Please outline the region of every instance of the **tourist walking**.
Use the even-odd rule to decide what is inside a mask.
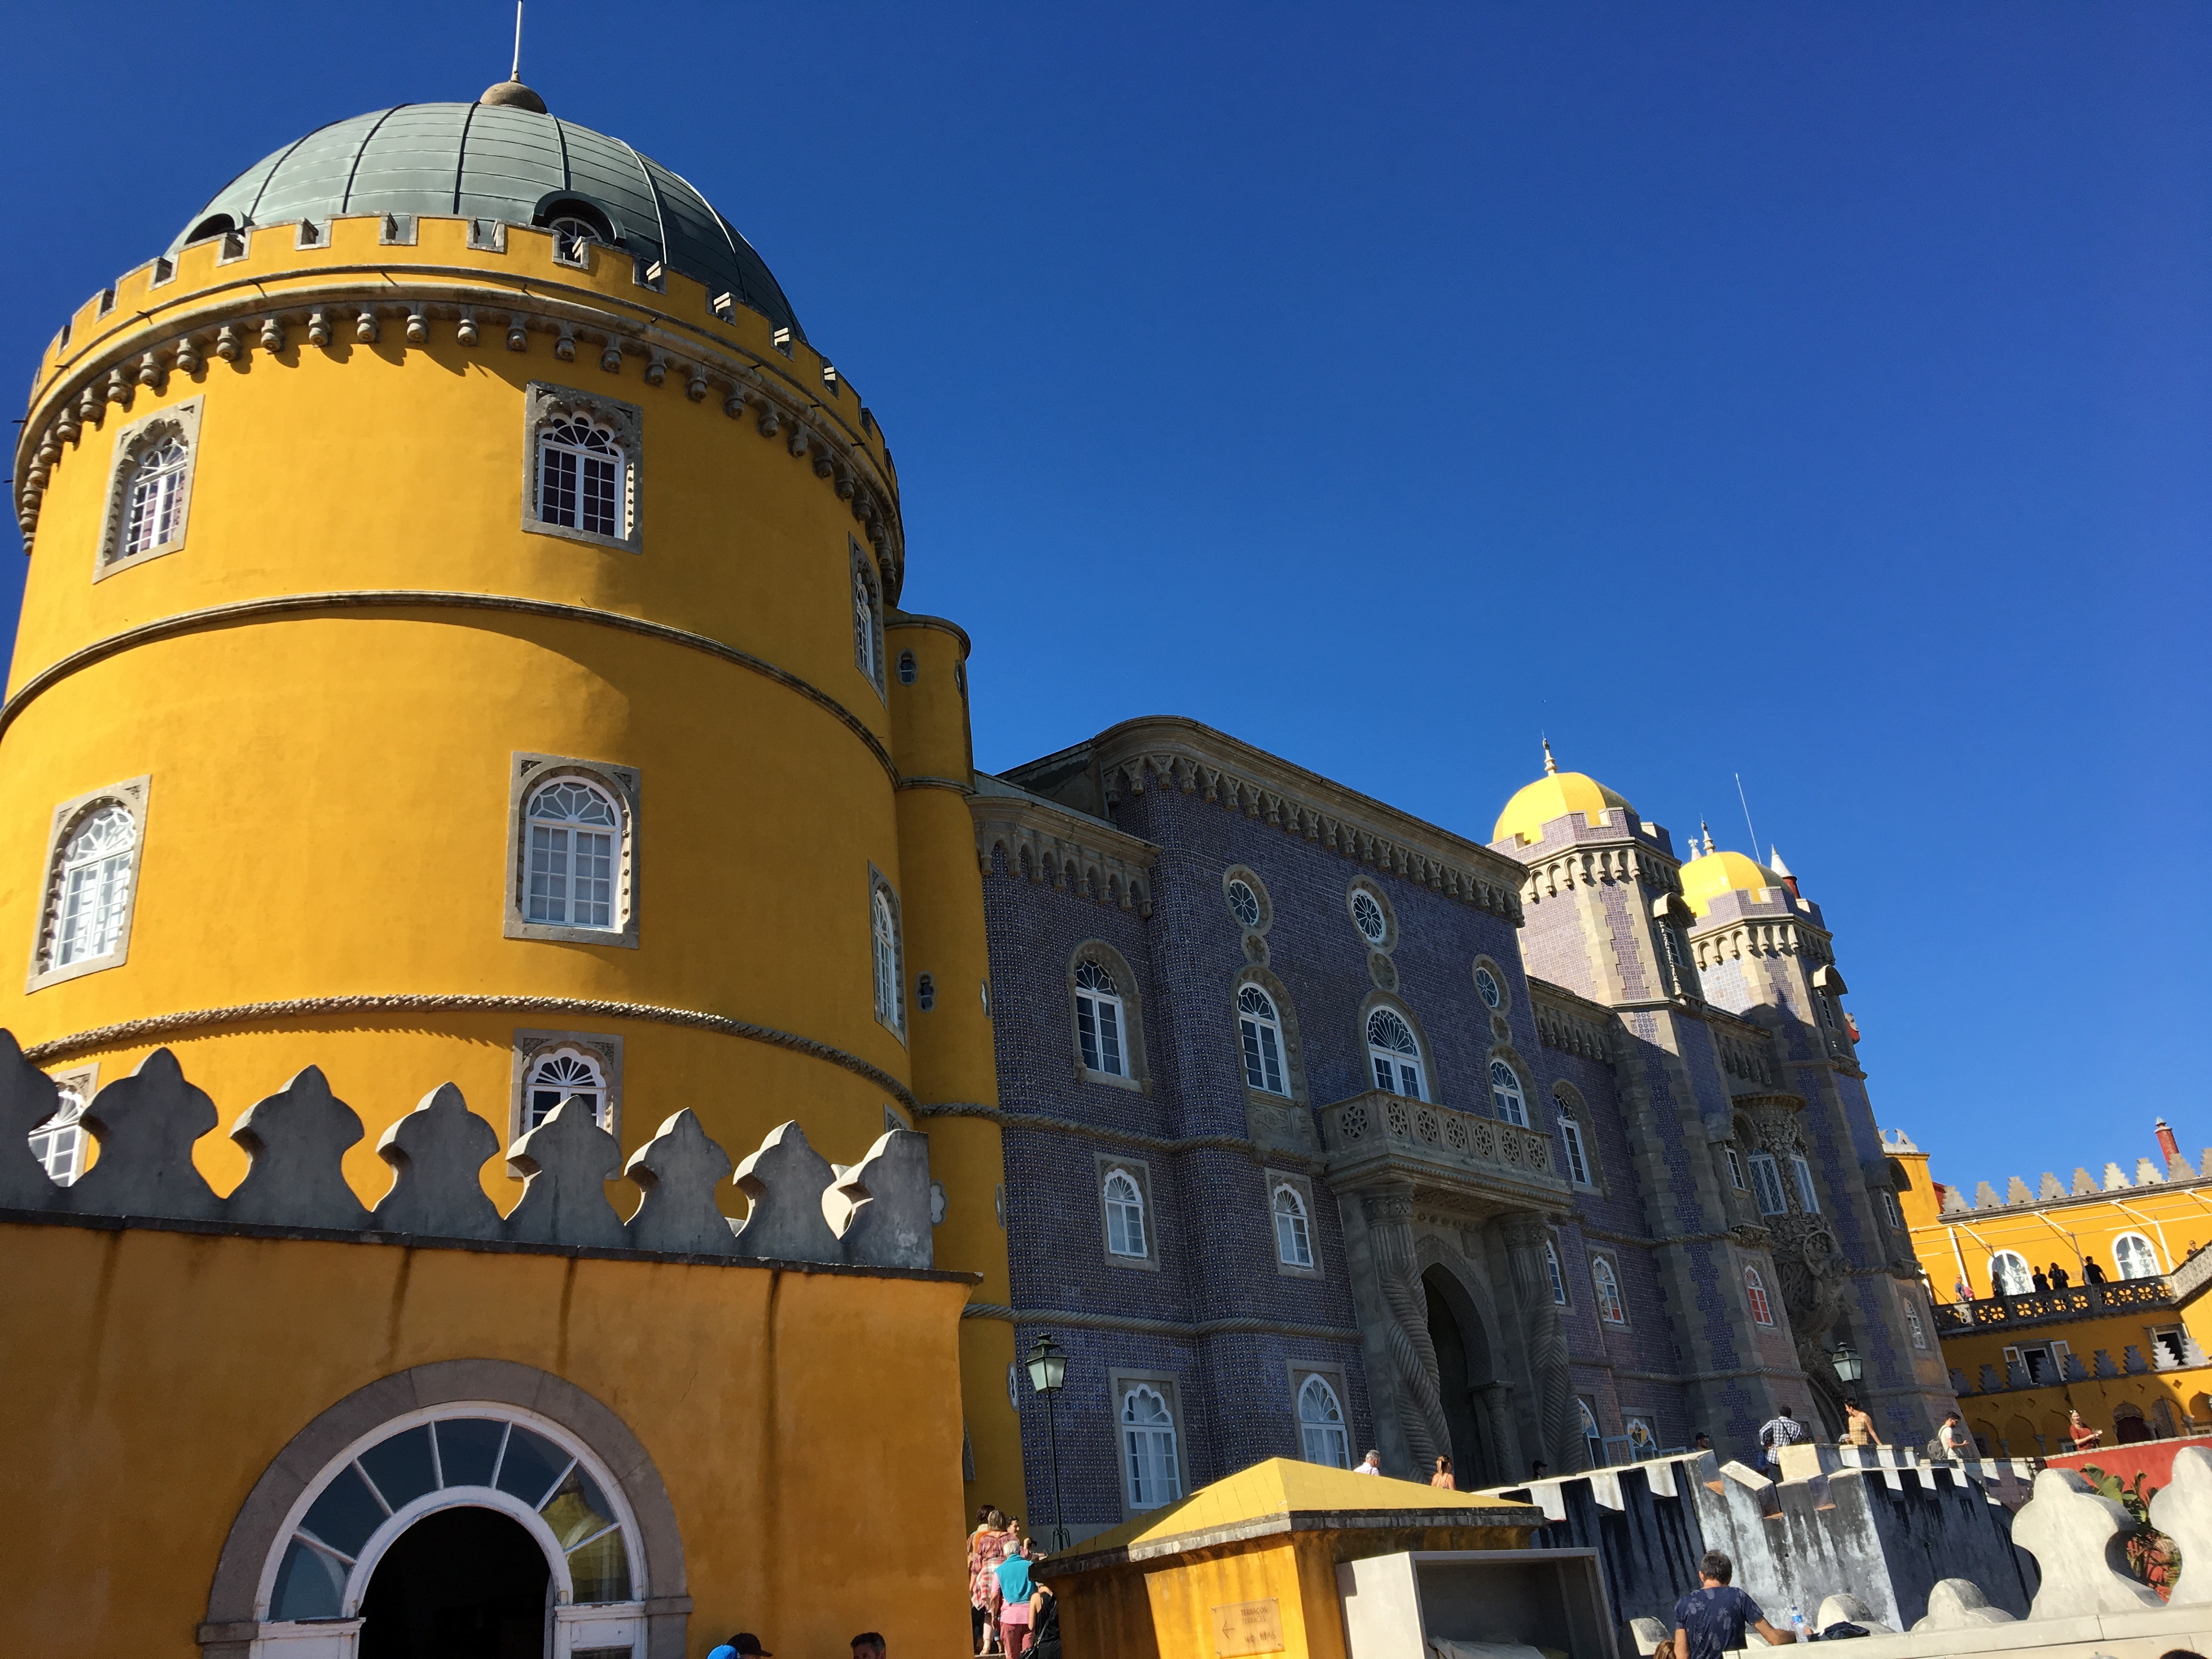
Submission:
[[[1856,1399],[1846,1399],[1844,1405],[1846,1425],[1842,1443],[1856,1446],[1879,1446],[1883,1444],[1869,1414],[1861,1407]]]
[[[1029,1542],[1021,1536],[1019,1522],[1010,1522],[1011,1550],[994,1570],[1001,1594],[1000,1624],[1005,1659],[1021,1659],[1031,1638],[1031,1600],[1034,1594]]]
[[[968,1560],[971,1607],[971,1621],[975,1631],[979,1659],[996,1649],[1001,1597],[995,1569],[1005,1556],[1010,1538],[1007,1518],[996,1506],[986,1504],[978,1512],[976,1529],[969,1535]]]
[[[1765,1450],[1765,1462],[1771,1467],[1779,1467],[1779,1451],[1782,1447],[1807,1440],[1809,1431],[1795,1419],[1792,1408],[1784,1405],[1780,1409],[1778,1416],[1763,1424],[1758,1432],[1758,1442]]]
[[[1380,1456],[1379,1449],[1370,1449],[1366,1453],[1362,1462],[1352,1470],[1353,1474],[1376,1476],[1381,1476]]]
[[[1451,1459],[1448,1456],[1439,1455],[1435,1461],[1435,1469],[1429,1481],[1431,1487],[1446,1490],[1456,1490]]]
[[[2086,1256],[2083,1260],[2083,1272],[2085,1282],[2091,1285],[2100,1285],[2106,1282],[2106,1275],[2094,1256]]]
[[[1714,1659],[1744,1648],[1747,1626],[1754,1627],[1770,1646],[1794,1644],[1797,1636],[1773,1626],[1751,1596],[1729,1584],[1734,1567],[1730,1557],[1719,1550],[1708,1550],[1699,1563],[1700,1587],[1679,1599],[1673,1613],[1674,1659]]]

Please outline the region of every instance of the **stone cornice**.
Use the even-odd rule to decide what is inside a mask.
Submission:
[[[1182,717],[1153,716],[1122,723],[1102,733],[1089,744],[1108,803],[1145,792],[1149,778],[1273,826],[1520,924],[1519,868],[1503,855],[1200,723]]]
[[[1832,961],[1828,935],[1802,917],[1778,912],[1773,915],[1711,921],[1691,932],[1690,939],[1697,967],[1701,972],[1721,962],[1751,956],[1801,956],[1817,964]]]
[[[1522,902],[1531,906],[1575,889],[1607,884],[1633,885],[1639,890],[1662,895],[1677,895],[1681,891],[1678,863],[1656,848],[1645,845],[1624,831],[1622,839],[1587,844],[1539,842],[1528,847],[1525,861],[1510,859],[1518,868]]]
[[[1544,1046],[1613,1065],[1612,1035],[1619,1022],[1614,1010],[1565,988],[1530,976],[1527,981],[1540,1040]]]
[[[1068,809],[994,778],[969,797],[981,871],[988,878],[994,870],[994,854],[1003,854],[1006,872],[1150,916],[1152,872],[1159,848],[1095,817]]]
[[[131,313],[139,326],[115,329],[58,368],[35,390],[18,446],[14,478],[20,524],[29,550],[47,479],[89,425],[105,422],[110,404],[129,408],[141,386],[161,388],[170,373],[204,373],[206,359],[383,343],[428,344],[433,325],[451,325],[465,349],[527,351],[533,337],[550,337],[558,362],[594,361],[611,385],[627,368],[641,368],[647,385],[659,386],[673,374],[693,402],[714,397],[732,418],[748,417],[762,438],[779,438],[846,502],[874,544],[892,601],[903,581],[903,538],[896,480],[839,410],[807,387],[793,366],[775,353],[759,354],[639,299],[615,300],[598,289],[471,266],[393,262],[271,268],[242,263],[220,283],[192,289]]]

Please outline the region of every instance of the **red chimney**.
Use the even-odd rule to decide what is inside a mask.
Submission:
[[[2181,1155],[2176,1137],[2162,1116],[2156,1121],[2156,1133],[2166,1165],[2170,1168],[2172,1160]]]

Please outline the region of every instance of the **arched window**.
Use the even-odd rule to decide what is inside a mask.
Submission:
[[[1584,1440],[1589,1467],[1593,1468],[1602,1468],[1605,1464],[1603,1439],[1592,1409],[1588,1401],[1577,1396],[1577,1401],[1581,1432]]]
[[[574,777],[556,779],[536,791],[526,810],[530,857],[526,915],[528,922],[590,929],[617,930],[615,891],[617,844],[621,828],[620,812],[612,799],[595,785]]]
[[[1348,1437],[1340,1403],[1334,1389],[1319,1375],[1310,1375],[1300,1389],[1297,1401],[1304,1460],[1338,1468],[1349,1468]]]
[[[1994,1253],[1990,1261],[1990,1276],[1995,1296],[2013,1296],[2030,1294],[2033,1288],[2031,1269],[2026,1260],[2016,1253],[2008,1250]]]
[[[1103,966],[1087,958],[1078,964],[1075,974],[1077,1020],[1083,1063],[1088,1070],[1108,1076],[1124,1077],[1129,1075],[1123,1049],[1124,1005],[1115,981]]]
[[[1560,1306],[1571,1305],[1554,1243],[1548,1236],[1545,1241],[1546,1265],[1553,1303]]]
[[[1759,1208],[1762,1215],[1787,1214],[1788,1207],[1777,1162],[1771,1153],[1754,1151],[1747,1160]]]
[[[1153,1389],[1139,1384],[1130,1388],[1124,1395],[1120,1416],[1133,1509],[1152,1510],[1180,1498],[1181,1491],[1174,1420],[1164,1398]]]
[[[540,435],[538,518],[545,523],[608,538],[624,538],[629,534],[625,457],[611,428],[583,413],[570,413],[553,422]]]
[[[1419,1043],[1407,1023],[1397,1013],[1386,1006],[1371,1011],[1366,1026],[1373,1074],[1376,1088],[1418,1099],[1425,1099],[1425,1078]]]
[[[1237,1003],[1246,1078],[1249,1087],[1275,1095],[1288,1095],[1285,1079],[1281,1024],[1273,1004],[1261,988],[1248,983],[1237,992]]]
[[[1579,1185],[1594,1186],[1590,1162],[1581,1127],[1566,1099],[1562,1096],[1557,1099],[1559,1109],[1557,1121],[1562,1152],[1571,1180]]]
[[[1378,948],[1383,945],[1389,937],[1389,921],[1382,903],[1373,894],[1362,888],[1354,888],[1350,899],[1351,913],[1358,931],[1370,945]]]
[[[1616,1273],[1611,1263],[1603,1257],[1592,1257],[1592,1277],[1601,1317],[1606,1322],[1617,1325],[1626,1325],[1625,1308],[1620,1296]]]
[[[1496,1113],[1500,1119],[1521,1127],[1527,1127],[1528,1120],[1521,1080],[1512,1067],[1503,1060],[1493,1060],[1489,1066]]]
[[[875,635],[876,624],[874,596],[865,573],[856,566],[854,574],[854,620],[856,667],[872,682],[877,677]]]
[[[79,823],[61,851],[58,873],[58,914],[46,966],[58,969],[111,954],[118,946],[130,908],[137,826],[131,812],[118,803],[100,804]]]
[[[490,1415],[480,1405],[457,1413],[388,1427],[328,1471],[287,1539],[268,1587],[270,1619],[283,1622],[356,1616],[379,1559],[416,1520],[437,1510],[469,1507],[496,1510],[520,1524],[559,1568],[553,1588],[572,1606],[629,1601],[650,1588],[634,1584],[629,1534],[635,1524],[617,1498],[613,1480],[538,1419],[529,1425]]]
[[[2138,1234],[2120,1235],[2113,1243],[2112,1254],[2118,1277],[2124,1280],[2158,1277],[2160,1272],[2157,1254],[2148,1239]]]
[[[1755,1268],[1746,1267],[1745,1284],[1747,1297],[1753,1317],[1760,1326],[1772,1326],[1773,1321],[1766,1292],[1760,1277]]]
[[[581,264],[586,260],[588,246],[600,241],[600,233],[595,225],[579,216],[568,215],[553,218],[549,226],[554,239],[554,257],[563,263]]]
[[[1113,1255],[1140,1259],[1149,1256],[1143,1194],[1137,1180],[1125,1170],[1118,1168],[1109,1170],[1102,1189],[1106,1217],[1108,1249]]]
[[[926,1012],[933,1010],[935,1003],[936,990],[933,975],[926,971],[918,975],[916,981],[917,1003],[921,1011]]]
[[[896,665],[896,672],[899,682],[903,685],[913,685],[918,678],[918,664],[912,651],[901,651]]]
[[[895,1031],[903,1031],[903,1006],[897,920],[893,901],[886,885],[878,879],[872,898],[871,910],[875,1013],[878,1019]]]
[[[1285,1183],[1275,1187],[1272,1205],[1279,1259],[1284,1265],[1310,1268],[1314,1261],[1309,1219],[1304,1198],[1296,1189]]]
[[[59,1085],[58,1110],[28,1134],[29,1146],[33,1156],[39,1158],[50,1179],[59,1186],[70,1186],[83,1172],[84,1131],[80,1121],[86,1103],[82,1091],[68,1083]]]
[[[110,556],[122,558],[146,553],[176,538],[190,456],[188,447],[181,438],[171,436],[147,447],[139,458],[129,487],[123,531]]]
[[[586,1100],[595,1121],[603,1128],[611,1128],[608,1092],[604,1069],[598,1058],[574,1048],[562,1048],[540,1056],[532,1064],[524,1129],[536,1128],[564,1100],[574,1095]]]
[[[1483,1002],[1492,1010],[1499,1009],[1503,1002],[1503,990],[1496,976],[1487,964],[1481,964],[1475,967],[1474,977],[1478,994]]]

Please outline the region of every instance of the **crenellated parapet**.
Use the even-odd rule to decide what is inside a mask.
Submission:
[[[481,1170],[502,1154],[498,1134],[450,1083],[434,1089],[381,1134],[375,1151],[391,1171],[391,1185],[372,1206],[362,1203],[341,1170],[343,1154],[364,1138],[362,1121],[313,1066],[239,1115],[229,1135],[249,1156],[249,1172],[228,1194],[217,1194],[193,1162],[193,1144],[221,1123],[214,1101],[188,1080],[169,1049],[155,1049],[132,1074],[106,1085],[83,1109],[79,1121],[98,1146],[96,1159],[74,1185],[58,1186],[27,1146],[28,1132],[53,1115],[60,1101],[55,1083],[23,1059],[11,1035],[0,1030],[0,1208],[84,1218],[134,1218],[354,1234],[368,1243],[504,1243],[927,1270],[934,1265],[927,1136],[902,1128],[884,1133],[856,1167],[834,1166],[812,1150],[796,1122],[785,1122],[735,1164],[687,1108],[672,1114],[628,1160],[581,1098],[569,1097],[504,1152],[526,1180],[520,1199],[502,1216],[482,1185]],[[609,1200],[605,1183],[626,1178],[639,1195],[626,1218]],[[741,1222],[721,1213],[717,1194],[733,1184],[750,1206]]]

